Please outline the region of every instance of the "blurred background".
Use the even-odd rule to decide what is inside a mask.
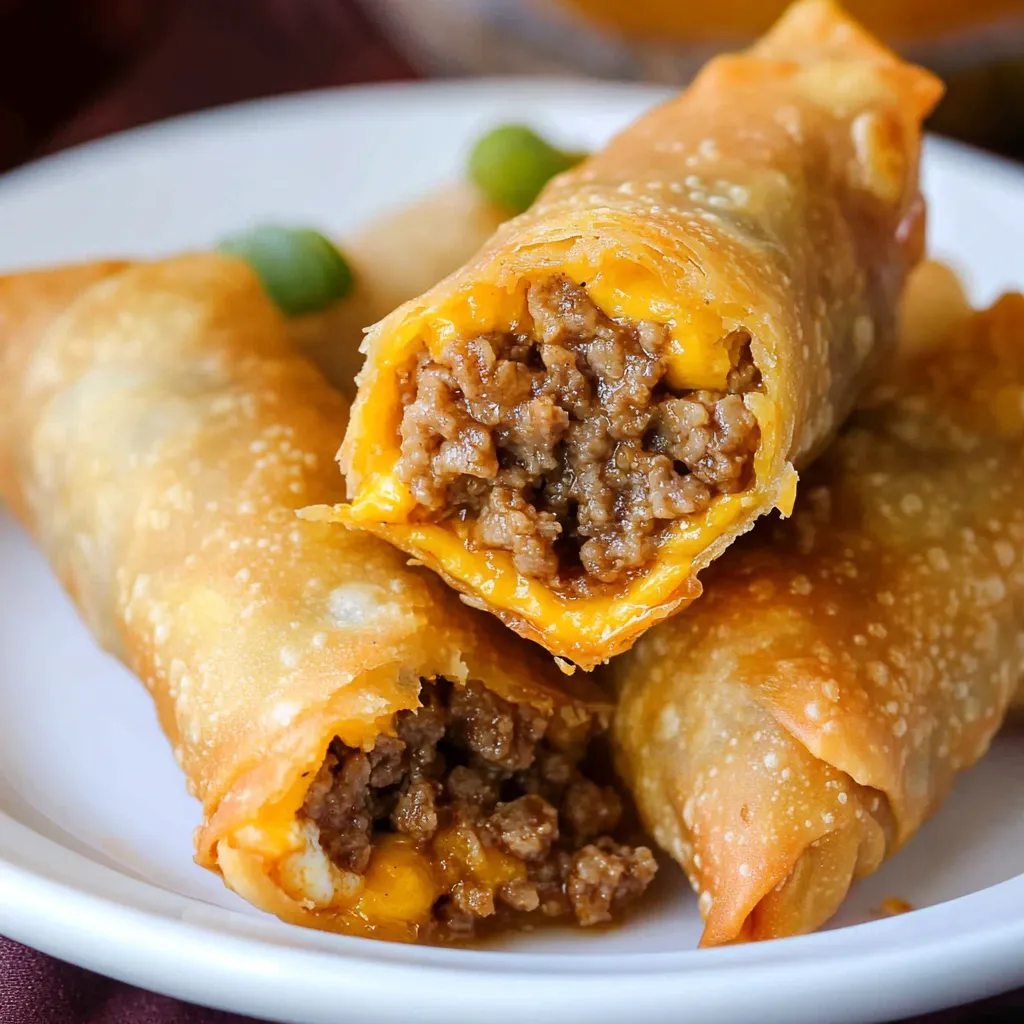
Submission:
[[[0,169],[111,132],[188,111],[254,97],[341,84],[442,75],[560,73],[682,84],[713,51],[740,46],[764,30],[785,6],[785,0],[0,0]],[[940,72],[949,84],[949,92],[933,119],[932,129],[1018,159],[1024,159],[1024,0],[847,0],[846,6],[903,53]]]

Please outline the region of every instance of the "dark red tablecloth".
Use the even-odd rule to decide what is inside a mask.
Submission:
[[[351,0],[0,0],[0,166],[139,124],[209,106],[288,91],[359,82],[413,77],[414,71]],[[0,936],[0,1024],[242,1024],[243,1018],[199,1008],[124,985],[63,963]],[[914,1024],[952,1024],[1024,1020],[1024,990],[995,1000],[920,1019]]]
[[[0,936],[0,1024],[244,1024],[251,1019],[202,1008],[116,982],[49,957]]]

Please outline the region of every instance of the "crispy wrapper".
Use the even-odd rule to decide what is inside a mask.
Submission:
[[[646,628],[695,600],[701,589],[696,577],[765,511],[792,508],[799,467],[821,449],[850,410],[869,373],[893,340],[897,300],[905,275],[922,255],[924,210],[917,181],[921,122],[942,92],[937,79],[888,52],[829,2],[799,2],[765,38],[747,52],[715,58],[684,94],[650,112],[580,167],[553,180],[528,212],[504,225],[469,263],[420,297],[400,307],[372,330],[352,421],[339,455],[352,501],[332,514],[347,524],[372,531],[414,555],[515,630],[587,668],[628,647]],[[557,274],[585,287],[590,300],[617,323],[665,325],[669,332],[666,384],[679,393],[726,387],[734,339],[746,335],[763,384],[743,400],[761,432],[749,479],[737,492],[719,494],[705,511],[667,522],[653,560],[620,581],[569,590],[520,572],[508,551],[473,547],[461,518],[426,517],[398,472],[404,376],[424,351],[435,357],[453,340],[504,330],[530,335],[529,288]]]
[[[552,663],[487,616],[467,608],[432,574],[409,567],[401,553],[370,535],[299,520],[294,508],[335,499],[341,483],[332,457],[346,403],[289,345],[285,325],[244,263],[214,255],[193,255],[147,265],[98,264],[0,278],[0,495],[42,547],[96,639],[144,680],[193,794],[203,802],[203,822],[196,832],[196,859],[249,901],[295,924],[398,939],[417,939],[435,894],[430,865],[415,850],[394,844],[375,852],[363,878],[336,870],[296,814],[332,737],[362,750],[392,731],[395,713],[418,706],[421,681],[443,677],[458,686],[472,680],[514,704],[530,704],[550,719],[576,720],[603,707],[591,694],[568,696]]]
[[[905,356],[808,475],[790,521],[765,524],[708,571],[706,596],[690,612],[654,629],[610,668],[621,697],[613,732],[617,761],[656,840],[683,865],[700,896],[705,945],[792,935],[817,928],[836,911],[851,884],[903,845],[942,801],[956,775],[980,758],[1001,723],[1022,673],[1024,577],[1024,296],[1008,295],[991,309],[962,321],[948,341]]]
[[[380,217],[338,242],[353,270],[354,291],[324,310],[291,318],[286,322],[293,345],[314,362],[334,388],[350,400],[356,396],[355,379],[365,359],[359,348],[366,328],[391,312],[397,306],[419,294],[456,269],[476,252],[507,216],[490,202],[468,181],[449,184]]]

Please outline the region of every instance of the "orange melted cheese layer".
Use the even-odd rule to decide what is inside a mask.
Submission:
[[[368,928],[394,933],[396,929],[416,929],[429,923],[437,898],[467,885],[488,890],[493,896],[504,883],[526,877],[526,865],[498,849],[483,846],[473,832],[455,825],[442,830],[425,846],[397,833],[375,836],[366,872],[360,874],[337,867],[321,848],[316,824],[293,819],[287,826],[272,823],[246,826],[231,837],[232,847],[258,857],[271,866],[269,873],[290,900],[310,911],[360,922]]]
[[[428,843],[420,844],[405,836],[387,833],[374,836],[368,866],[362,874],[336,866],[321,847],[318,825],[299,816],[314,769],[298,773],[279,799],[263,808],[259,819],[239,828],[219,842],[218,853],[228,859],[254,859],[264,866],[260,871],[291,904],[316,917],[301,922],[329,928],[331,919],[345,923],[342,930],[403,941],[415,939],[419,929],[430,923],[436,899],[465,885],[488,889],[493,896],[503,883],[526,876],[525,864],[498,849],[484,847],[472,831],[455,825],[440,830]],[[351,747],[369,748],[380,733],[388,731],[388,721],[352,721],[339,722],[329,731]]]
[[[351,439],[349,451],[350,475],[359,484],[349,505],[308,508],[299,513],[306,519],[337,522],[374,533],[418,558],[459,589],[479,599],[517,629],[542,643],[549,651],[589,667],[597,662],[591,652],[615,647],[650,621],[651,611],[698,591],[692,577],[717,539],[734,530],[765,497],[760,482],[768,478],[778,430],[774,404],[765,394],[751,393],[743,399],[759,423],[761,441],[754,458],[754,481],[743,493],[717,496],[704,512],[666,525],[657,556],[651,567],[616,589],[597,588],[589,595],[561,594],[543,582],[518,573],[510,552],[468,549],[464,525],[456,520],[433,523],[413,521],[417,502],[397,473],[403,405],[399,376],[423,347],[435,357],[454,339],[492,331],[524,331],[529,328],[526,280],[510,291],[482,282],[429,310],[416,306],[388,329],[386,345],[372,356],[373,369],[362,383],[360,422],[374,427]],[[581,284],[606,315],[625,321],[656,320],[670,327],[669,382],[674,389],[725,389],[731,362],[726,336],[740,324],[726,321],[696,299],[685,306],[695,312],[680,314],[681,296],[668,294],[652,271],[639,264],[610,257],[598,266],[567,258],[557,270]],[[796,474],[789,470],[772,500],[785,515],[790,511],[795,496]]]
[[[715,539],[728,532],[758,501],[752,493],[745,492],[717,497],[703,514],[667,526],[657,557],[650,569],[616,591],[582,596],[558,593],[544,582],[519,573],[509,552],[492,550],[468,550],[459,523],[391,525],[358,520],[349,506],[319,507],[303,510],[303,516],[367,529],[420,558],[425,564],[486,602],[489,607],[533,626],[533,631],[553,653],[587,663],[587,649],[614,642],[618,636],[629,636],[652,607],[660,606],[688,582],[698,558]]]

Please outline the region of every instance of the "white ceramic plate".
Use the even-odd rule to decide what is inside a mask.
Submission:
[[[98,652],[40,557],[19,530],[0,513],[0,932],[80,964],[152,989],[215,1006],[288,1021],[488,1022],[756,1021],[760,1024],[884,1020],[977,998],[1024,982],[1024,735],[1002,737],[984,764],[962,777],[943,812],[899,855],[853,893],[835,927],[818,935],[745,947],[696,952],[700,926],[695,902],[678,873],[667,867],[654,906],[621,928],[601,934],[539,932],[487,950],[464,951],[414,948],[303,931],[254,911],[191,861],[191,834],[200,809],[187,795],[144,690],[117,663]],[[573,145],[593,146],[659,97],[648,89],[576,83],[503,81],[344,90],[241,106],[159,125],[66,153],[0,179],[0,268],[109,254],[155,254],[204,245],[253,221],[312,222],[338,233],[459,174],[466,147],[480,129],[511,118],[527,121]],[[978,302],[1024,280],[1024,174],[968,150],[934,142],[928,151],[926,183],[932,202],[933,249],[965,270]],[[876,907],[893,894],[923,910],[877,921]]]

